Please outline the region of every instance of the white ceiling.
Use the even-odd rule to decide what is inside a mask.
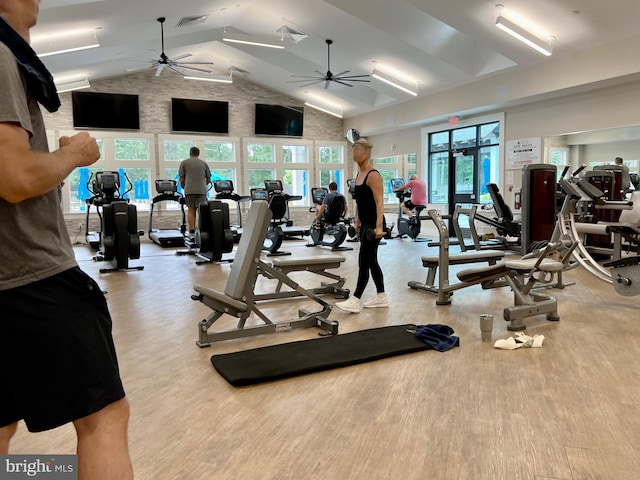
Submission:
[[[409,100],[414,97],[374,80],[349,87],[332,83],[324,90],[324,82],[301,88],[290,75],[313,75],[327,70],[327,39],[331,39],[331,71],[335,74],[348,69],[350,75],[370,74],[375,65],[381,70],[402,72],[412,84],[417,85],[419,96],[426,96],[507,71],[539,64],[549,60],[496,28],[495,21],[500,11],[490,0],[239,0],[232,2],[221,0],[42,0],[39,22],[31,34],[36,52],[43,36],[87,28],[97,29],[100,48],[42,58],[57,80],[77,79],[86,76],[91,80],[127,75],[151,67],[149,60],[156,59],[161,50],[160,25],[156,18],[164,16],[165,53],[171,58],[190,52],[189,61],[214,61],[213,74],[228,74],[230,69],[250,81],[299,99],[337,104],[348,118]],[[571,57],[591,49],[608,45],[627,39],[638,42],[640,38],[640,1],[636,0],[503,0],[502,15],[542,38],[555,37],[553,58]],[[284,25],[305,33],[309,36],[297,44],[284,37],[285,50],[222,43],[223,31],[280,38],[276,31]],[[209,15],[202,24],[177,27],[182,17]],[[179,75],[166,68],[161,75]]]

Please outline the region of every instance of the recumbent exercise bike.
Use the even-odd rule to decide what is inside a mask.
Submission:
[[[348,231],[344,215],[346,204],[346,198],[342,195],[336,195],[325,208],[318,226],[315,220],[310,227],[310,236],[312,243],[307,244],[307,246],[330,246],[332,251],[343,250],[352,250],[351,247],[340,246],[346,239]],[[329,192],[325,187],[313,187],[311,192],[314,204],[318,205],[322,205],[326,196]],[[330,236],[334,239],[330,241],[324,240],[325,234]],[[311,207],[308,211],[315,213],[315,207]]]
[[[288,197],[283,191],[282,184],[279,180],[265,180],[265,188],[252,188],[250,192],[252,201],[257,200],[263,200],[268,202],[269,209],[273,215],[264,241],[263,248],[267,252],[267,256],[276,256],[289,255],[292,253],[279,250],[285,237],[282,227],[286,222],[287,205]]]

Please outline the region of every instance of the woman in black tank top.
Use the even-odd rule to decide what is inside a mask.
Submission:
[[[359,313],[361,305],[366,308],[383,307],[388,307],[384,286],[383,274],[378,262],[377,253],[380,241],[384,234],[384,215],[383,184],[381,174],[369,163],[372,146],[366,139],[361,138],[352,145],[354,161],[358,164],[359,170],[355,183],[355,196],[357,207],[355,228],[360,234],[359,270],[357,284],[353,296],[344,302],[335,303],[338,308],[353,313]],[[371,275],[376,286],[377,296],[367,302],[361,303],[360,300]],[[375,230],[375,239],[368,239],[365,233],[368,229]]]

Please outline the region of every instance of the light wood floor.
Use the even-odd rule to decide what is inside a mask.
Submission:
[[[434,296],[407,288],[407,280],[425,280],[426,272],[419,259],[429,247],[409,240],[392,240],[379,249],[391,309],[367,309],[357,316],[334,310],[330,318],[340,321],[340,333],[387,325],[440,323],[451,326],[460,338],[460,347],[443,353],[429,351],[243,388],[232,387],[211,367],[210,355],[317,337],[316,328],[227,342],[203,349],[196,347],[197,324],[210,310],[189,298],[197,282],[223,291],[230,265],[195,265],[193,257],[177,257],[172,250],[145,243],[142,250],[144,271],[100,275],[87,246],[76,247],[81,266],[107,290],[123,379],[131,402],[130,447],[137,480],[268,479],[272,480],[519,479],[640,479],[640,297],[619,297],[612,288],[577,268],[565,276],[577,284],[554,292],[559,302],[560,323],[550,323],[540,316],[527,320],[527,334],[546,336],[543,348],[503,351],[480,341],[479,314],[494,314],[494,339],[510,336],[501,312],[512,300],[508,289],[483,291],[479,286],[456,292],[451,306],[436,306]],[[12,444],[12,453],[74,453],[74,430],[68,426],[49,432],[30,435],[22,425]],[[280,302],[270,312],[274,319],[293,319],[305,300]],[[352,292],[355,287],[358,244],[340,270]],[[328,254],[327,250],[306,248],[301,241],[289,241],[283,246],[297,256]],[[375,293],[371,282],[364,297]],[[258,290],[270,284],[259,281]]]

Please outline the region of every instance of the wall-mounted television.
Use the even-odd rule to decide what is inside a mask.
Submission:
[[[171,109],[171,130],[177,132],[192,132],[201,133],[224,134],[229,133],[228,118],[228,102],[223,101],[201,100],[192,99],[172,98]]]
[[[255,135],[288,136],[301,137],[303,134],[303,127],[304,107],[284,106],[279,105],[255,104]]]
[[[73,124],[75,128],[93,128],[138,130],[140,128],[138,95],[72,91]]]

